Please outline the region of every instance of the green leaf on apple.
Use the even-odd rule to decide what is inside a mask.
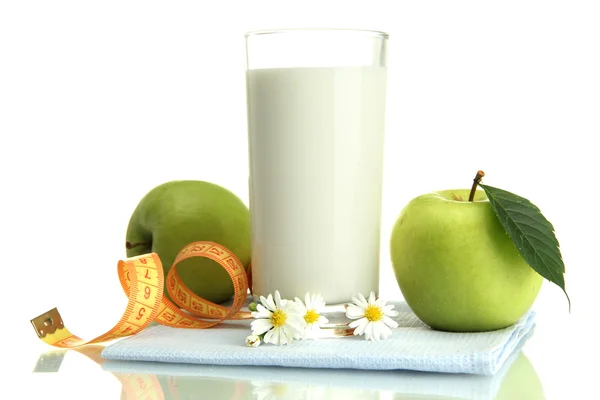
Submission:
[[[554,233],[554,227],[542,214],[539,208],[526,199],[510,192],[482,184],[478,182],[479,186],[484,190],[498,219],[526,262],[541,276],[559,286],[565,294],[570,305],[570,300],[565,288],[565,282],[564,278],[565,266],[561,254],[558,241]]]

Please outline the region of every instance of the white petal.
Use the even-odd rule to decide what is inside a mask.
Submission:
[[[253,335],[257,336],[262,334],[266,332],[273,327],[272,322],[268,319],[257,319],[251,323],[251,328]]]
[[[277,340],[277,338],[275,334],[277,329],[272,329],[268,331],[267,332],[264,337],[264,342],[267,343],[278,344],[276,340]]]
[[[365,312],[364,309],[362,309],[352,304],[349,304],[346,309],[346,316],[350,319],[355,319],[363,317]]]
[[[306,335],[307,328],[300,330],[295,330],[291,327],[288,327],[288,331],[292,334],[293,338],[299,340],[304,339],[304,338]]]
[[[300,339],[302,340],[306,340],[315,338],[316,336],[316,332],[318,332],[318,330],[316,331],[312,327],[309,327],[305,330],[303,332],[301,336],[300,334]]]
[[[278,346],[282,344],[281,341],[281,329],[279,328],[275,328],[269,332],[273,332],[273,339],[272,343]]]
[[[287,333],[284,327],[280,327],[282,328],[279,328],[279,341],[280,345],[285,345],[289,344]]]
[[[268,303],[267,299],[263,296],[260,296],[259,299],[260,302],[263,306],[268,307]],[[257,306],[258,308],[258,305]]]
[[[299,311],[301,311],[302,314],[305,314],[307,310],[305,305],[304,304],[300,299],[296,297],[295,299],[295,303]]]
[[[329,321],[325,316],[321,315],[320,315],[317,321],[317,325],[320,326],[322,326],[328,323]]]
[[[377,341],[380,339],[381,333],[381,326],[386,326],[379,321],[371,323],[373,327],[372,330],[373,338],[376,342]]]
[[[366,340],[373,340],[373,323],[367,323],[366,327],[364,329],[365,336]]]
[[[285,313],[289,316],[303,317],[306,313],[294,302],[289,302],[283,309]]]
[[[310,309],[312,304],[311,299],[309,292],[308,291],[305,295],[305,304],[308,310],[309,309]]]
[[[355,328],[363,323],[366,319],[367,318],[362,318],[364,319],[359,319],[355,320],[348,324],[349,328]]]
[[[380,323],[379,325],[379,329],[381,334],[384,339],[392,335],[392,331],[386,324]]]
[[[392,328],[396,328],[398,327],[398,323],[387,316],[384,316],[381,321],[386,325]]]
[[[283,344],[282,341],[281,332],[281,328],[274,328],[273,331],[274,331],[273,335],[274,339],[274,344],[278,345],[278,346]]]
[[[286,336],[287,342],[288,343],[290,344],[293,343],[294,339],[293,338],[294,334],[290,330],[284,329],[284,332]]]
[[[323,298],[320,293],[316,296],[316,298],[312,305],[315,309],[317,312],[321,312],[324,308],[326,305],[326,304]]]
[[[391,312],[395,306],[394,304],[387,304],[389,305],[385,305],[382,309],[384,313]]]
[[[294,333],[301,333],[307,326],[306,322],[296,321],[289,321],[286,325],[287,328]]]
[[[287,336],[283,327],[281,327],[278,329],[279,345],[284,345],[288,344]]]
[[[280,304],[278,308],[283,310],[287,313],[296,313],[300,314],[301,312],[299,307],[297,303],[291,301],[281,300],[280,299]]]
[[[380,298],[376,300],[375,303],[377,306],[383,309],[386,305],[387,302],[384,299]]]
[[[288,322],[305,323],[304,315],[299,313],[293,312],[287,312],[287,319],[286,321]]]
[[[257,306],[257,311],[252,313],[252,316],[255,318],[269,318],[272,316],[272,312],[267,309],[261,305],[259,303]]]
[[[376,299],[375,294],[373,291],[371,291],[369,296],[368,303],[371,304],[375,304]]]
[[[271,294],[270,293],[266,299],[266,303],[265,306],[272,311],[275,311],[276,307],[276,306],[273,300],[273,295]]]
[[[355,330],[354,331],[354,335],[362,335],[369,324],[369,321],[365,318],[362,319],[357,321],[358,323]]]
[[[279,291],[276,290],[275,293],[275,304],[277,308],[281,308],[282,307],[282,303],[281,298]]]
[[[288,313],[287,316],[287,322],[290,322],[295,324],[306,325],[306,321],[303,314],[295,313]]]
[[[364,296],[363,297],[362,293],[359,293],[358,296],[358,300],[359,300],[361,305],[365,308],[368,306],[368,303]]]

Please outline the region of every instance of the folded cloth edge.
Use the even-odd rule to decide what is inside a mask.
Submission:
[[[510,328],[510,336],[496,348],[485,354],[485,358],[478,360],[482,361],[476,368],[469,370],[455,368],[452,364],[452,357],[445,356],[445,362],[434,366],[416,365],[408,359],[389,359],[390,363],[386,367],[381,359],[376,360],[363,353],[363,357],[371,361],[372,367],[366,368],[356,359],[347,357],[342,355],[342,358],[346,358],[344,366],[338,368],[351,369],[374,370],[400,370],[447,373],[460,373],[486,375],[495,375],[506,362],[508,358],[524,345],[524,338],[528,339],[535,324],[535,312],[531,311]],[[192,356],[179,352],[176,360],[155,359],[148,357],[148,353],[139,355],[121,354],[113,349],[102,351],[102,357],[106,359],[115,360],[144,361],[183,364],[205,364],[232,366],[252,365],[259,366],[290,367],[307,368],[330,368],[339,369],[335,367],[330,367],[321,365],[318,357],[312,359],[310,365],[300,365],[288,362],[284,359],[280,359],[275,362],[271,359],[256,360],[252,363],[245,359],[231,360],[211,360],[214,362],[200,362]],[[156,328],[165,328],[157,326]]]

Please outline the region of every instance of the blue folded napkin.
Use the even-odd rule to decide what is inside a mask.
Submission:
[[[399,314],[395,319],[399,325],[388,339],[377,342],[366,341],[363,336],[302,341],[296,341],[287,347],[264,344],[257,348],[245,347],[245,339],[250,333],[250,321],[227,321],[213,328],[203,330],[174,328],[158,325],[152,326],[134,336],[119,341],[106,347],[102,353],[102,357],[109,360],[150,361],[160,362],[217,365],[241,365],[375,370],[407,370],[452,373],[495,375],[512,355],[520,349],[533,332],[535,321],[535,314],[532,310],[512,326],[496,331],[476,333],[453,333],[433,330],[420,321],[405,302],[394,303]]]

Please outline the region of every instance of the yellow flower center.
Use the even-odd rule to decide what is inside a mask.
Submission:
[[[381,320],[383,316],[382,310],[377,306],[375,305],[368,305],[365,310],[365,316],[368,320],[373,322]]]
[[[275,328],[281,327],[281,326],[285,325],[287,319],[287,315],[283,310],[277,309],[272,314],[270,319],[272,324]]]
[[[307,324],[309,324],[309,325],[314,323],[318,320],[320,315],[314,310],[308,310],[305,315],[304,318]]]

